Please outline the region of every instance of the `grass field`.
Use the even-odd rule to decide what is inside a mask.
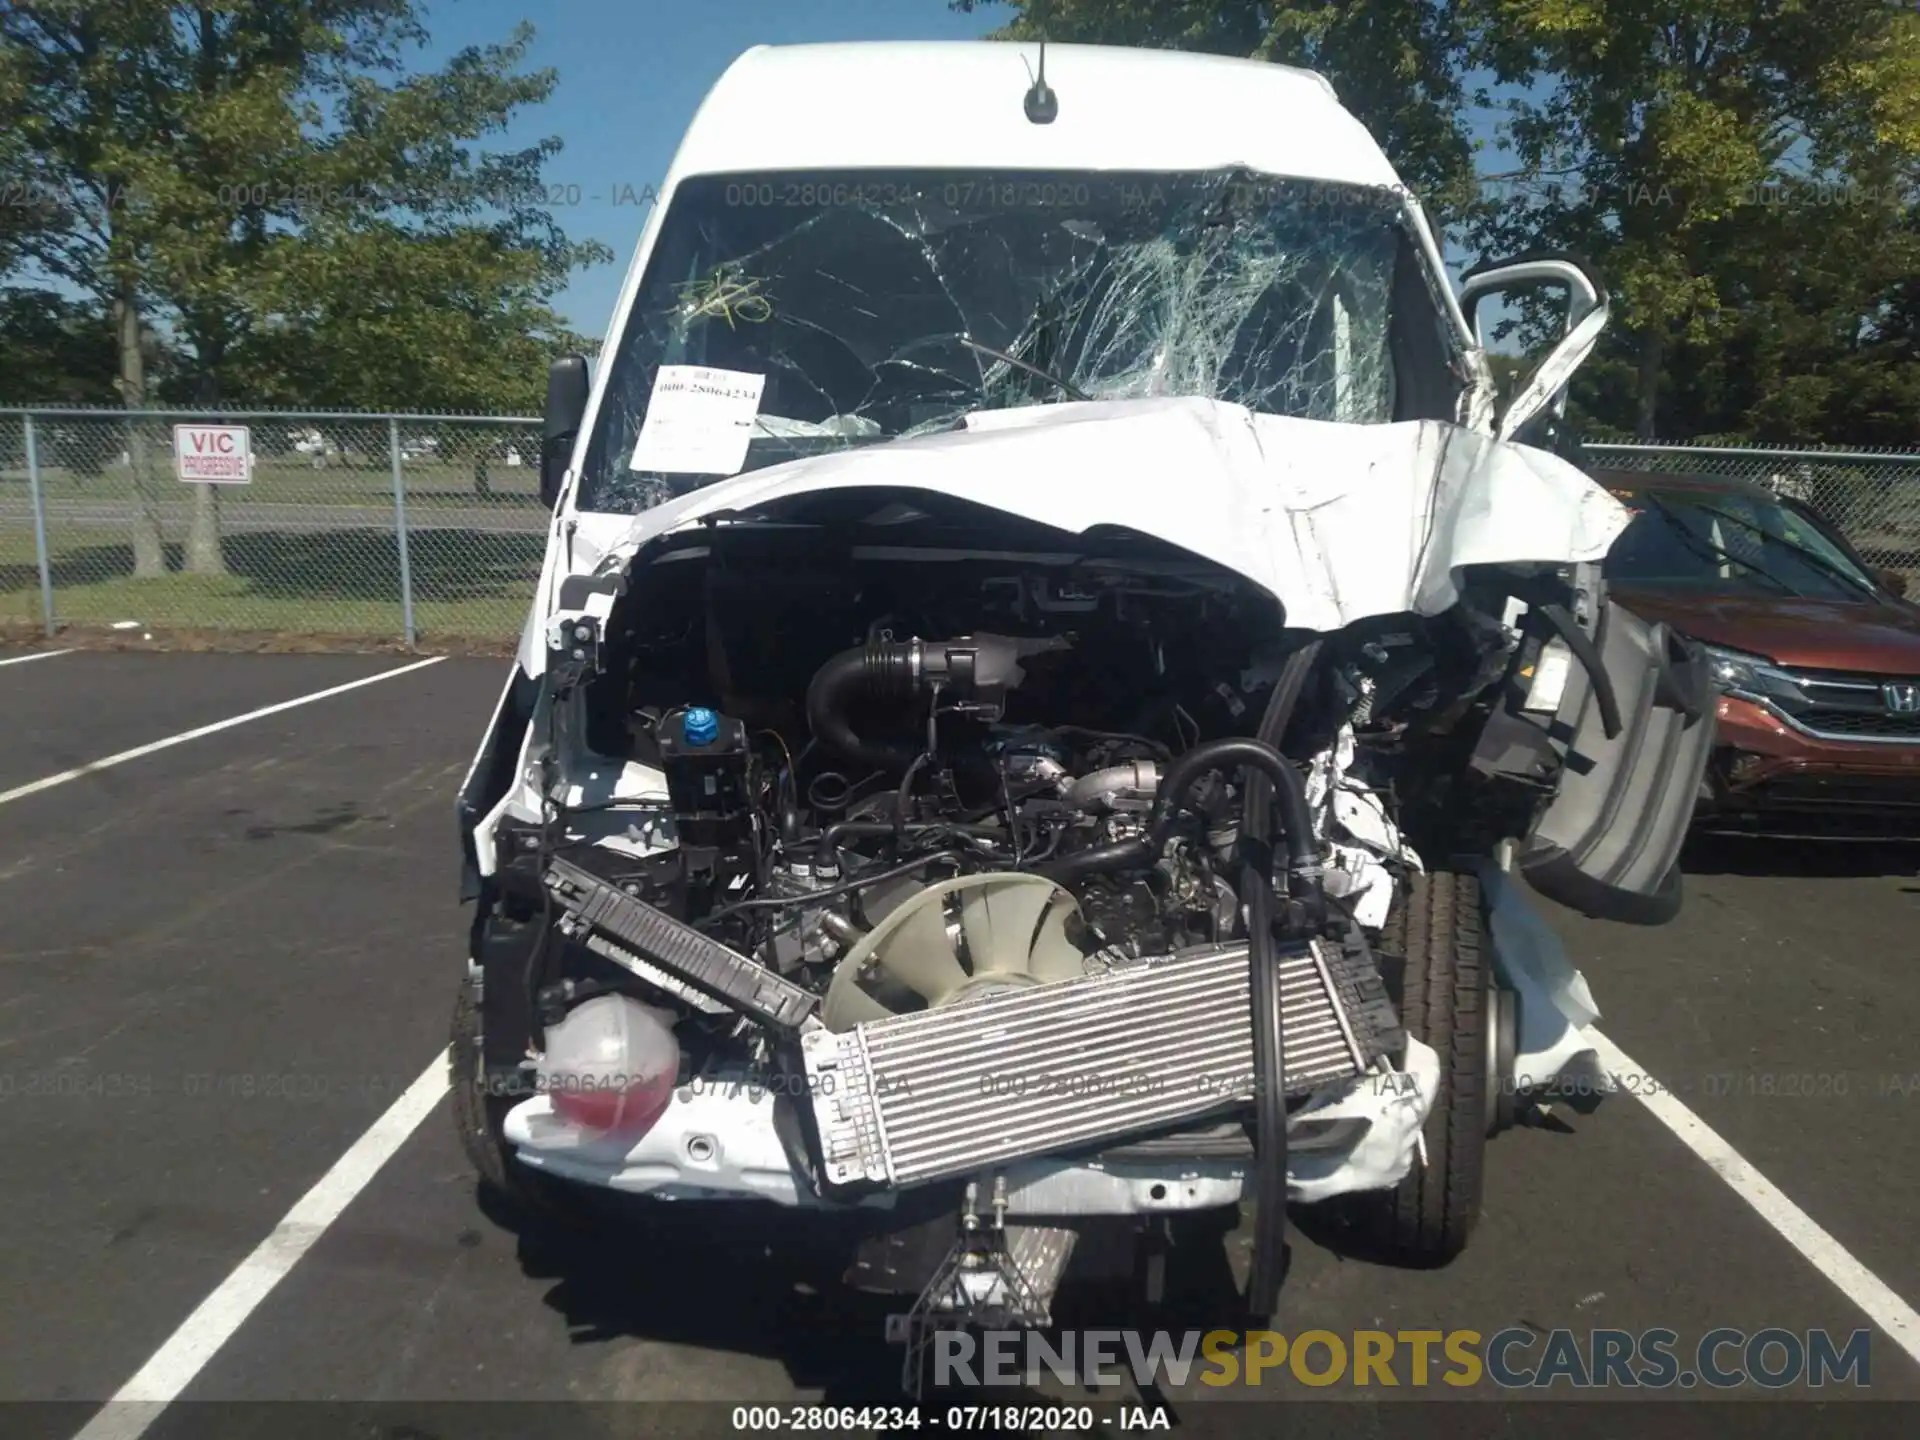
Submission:
[[[384,450],[373,455],[330,458],[319,468],[301,456],[256,459],[252,480],[244,487],[230,487],[230,492],[252,503],[391,505],[393,496],[390,462]],[[537,469],[527,464],[512,466],[499,459],[488,459],[481,479],[472,460],[406,460],[403,470],[408,504],[537,503]],[[43,492],[49,502],[131,502],[136,496],[132,468],[116,461],[95,473],[43,463],[41,469]],[[27,490],[24,466],[0,467],[0,495],[25,497]],[[155,485],[162,495],[188,492],[172,475],[164,451],[159,457]]]
[[[134,578],[131,548],[124,528],[57,526],[49,534],[56,619],[89,627],[137,620],[142,626],[396,637],[403,634],[398,550],[390,530],[344,529],[300,532],[252,531],[226,534],[222,546],[229,574]],[[544,533],[504,534],[458,528],[412,531],[408,552],[414,584],[416,629],[420,638],[510,639],[522,625],[541,561]],[[0,528],[0,623],[31,624],[42,620],[42,600],[31,532]],[[168,544],[170,568],[180,566],[180,545]]]

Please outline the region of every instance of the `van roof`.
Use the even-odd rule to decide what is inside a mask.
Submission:
[[[710,90],[684,137],[669,179],[699,174],[816,169],[1116,170],[1192,172],[1243,166],[1261,173],[1364,186],[1398,186],[1398,178],[1372,135],[1342,106],[1326,78],[1312,71],[1252,60],[1171,51],[1063,44],[1046,46],[1046,79],[1058,98],[1058,118],[1048,125],[1029,122],[1022,103],[1037,67],[1038,45],[1001,41],[869,42],[754,47],[737,58]]]

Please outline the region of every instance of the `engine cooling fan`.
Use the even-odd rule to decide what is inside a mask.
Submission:
[[[1082,950],[1068,937],[1067,922],[1079,913],[1078,903],[1066,889],[1042,876],[1004,873],[961,876],[928,886],[895,908],[851,949],[833,973],[822,1008],[822,1021],[830,1032],[845,1032],[862,1023],[909,1012],[880,998],[891,989],[919,997],[929,1009],[981,994],[1080,978],[1086,973]],[[950,926],[949,899],[957,909],[957,935]]]

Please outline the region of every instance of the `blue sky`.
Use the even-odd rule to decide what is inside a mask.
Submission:
[[[711,85],[738,54],[756,44],[876,39],[967,39],[982,36],[1012,18],[1013,10],[996,4],[973,14],[954,13],[943,0],[711,0],[701,5],[668,4],[661,0],[549,0],[543,7],[524,0],[427,0],[423,13],[434,41],[422,60],[433,64],[466,45],[502,42],[522,19],[531,19],[537,30],[529,65],[558,71],[557,91],[547,105],[523,112],[507,135],[489,140],[489,148],[507,148],[551,135],[563,139],[566,148],[546,168],[544,180],[566,202],[555,213],[571,238],[599,238],[615,250],[617,261],[577,273],[556,306],[578,331],[602,335],[646,211],[634,202],[661,182],[685,126]]]

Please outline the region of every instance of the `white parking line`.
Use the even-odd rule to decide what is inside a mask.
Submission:
[[[449,1085],[448,1057],[443,1051],[392,1105],[288,1212],[266,1239],[203,1301],[145,1364],[81,1430],[75,1440],[138,1440],[211,1360],[434,1109]]]
[[[249,712],[137,747],[0,793],[0,806],[162,750],[252,721],[415,671],[441,662],[446,656],[435,656],[420,661]]]
[[[1920,1364],[1920,1315],[1738,1153],[1731,1145],[1666,1089],[1633,1086],[1634,1093],[1669,1131],[1710,1167],[1755,1212],[1890,1337],[1912,1359]],[[1597,1030],[1585,1031],[1603,1065],[1616,1076],[1649,1073]]]
[[[66,649],[44,651],[4,658],[0,658],[0,667],[34,661],[64,655],[72,652]]]

